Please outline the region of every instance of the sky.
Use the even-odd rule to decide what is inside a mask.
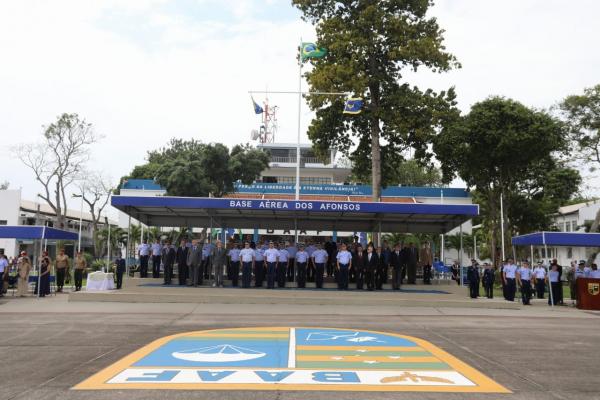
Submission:
[[[89,169],[102,171],[116,182],[136,165],[143,163],[147,151],[163,146],[173,137],[223,143],[229,145],[250,142],[250,131],[258,128],[260,120],[253,112],[248,90],[294,91],[298,86],[296,49],[301,38],[307,41],[315,40],[314,28],[301,20],[299,13],[288,0],[52,0],[0,0],[0,182],[7,180],[12,188],[22,188],[24,198],[34,200],[40,189],[31,172],[11,155],[11,148],[17,144],[39,141],[45,125],[51,123],[62,113],[76,113],[93,124],[104,139],[93,148]],[[432,74],[425,70],[405,75],[403,79],[422,88],[444,89],[455,85],[461,110],[468,112],[472,104],[491,95],[502,95],[536,108],[548,108],[567,96],[599,83],[600,1],[594,0],[438,0],[431,11],[445,31],[445,46],[461,61],[462,69],[442,74]],[[279,131],[276,142],[295,142],[297,127],[297,96],[270,94],[270,103],[279,106]],[[303,141],[308,141],[305,132],[313,116],[304,103],[301,114]],[[600,183],[590,180],[586,192],[600,192]]]

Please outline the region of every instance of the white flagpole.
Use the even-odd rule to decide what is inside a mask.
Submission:
[[[500,198],[500,202],[501,222],[501,242],[502,240],[501,246],[502,262],[506,261],[505,260],[505,245],[504,226],[504,222],[503,201],[503,193],[501,192]]]
[[[298,115],[297,138],[297,143],[296,154],[297,158],[296,163],[296,178],[295,199],[297,202],[300,198],[300,161],[301,153],[300,149],[301,131],[301,112],[302,90],[302,38],[300,38],[300,44],[298,56],[299,67],[298,88]]]

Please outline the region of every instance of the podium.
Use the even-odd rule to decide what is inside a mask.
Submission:
[[[600,310],[600,279],[584,278],[577,278],[577,308],[581,309],[590,310]]]

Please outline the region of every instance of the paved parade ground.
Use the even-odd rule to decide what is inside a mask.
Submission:
[[[333,397],[355,399],[599,399],[598,382],[600,313],[579,311],[571,307],[549,308],[540,303],[528,308],[518,309],[455,307],[401,307],[384,300],[380,306],[362,302],[364,293],[349,292],[353,297],[344,304],[287,304],[283,299],[276,304],[245,303],[240,293],[238,303],[219,304],[201,303],[142,303],[82,301],[68,301],[68,294],[63,294],[42,300],[6,298],[0,305],[0,343],[4,361],[0,365],[0,398],[5,399],[211,399],[329,399]],[[77,390],[72,388],[132,353],[149,344],[158,339],[171,335],[179,335],[177,340],[199,340],[217,344],[219,335],[228,338],[229,347],[257,349],[262,337],[283,337],[282,356],[286,360],[290,327],[312,327],[316,329],[294,328],[294,344],[302,356],[296,355],[300,368],[319,369],[319,347],[306,346],[301,332],[326,338],[344,328],[352,347],[330,346],[328,352],[344,354],[344,349],[383,350],[372,354],[390,354],[391,349],[421,352],[409,359],[423,364],[423,369],[434,370],[446,361],[457,372],[485,380],[510,393],[452,393],[420,392],[418,387],[402,392],[347,391],[334,393],[324,390],[267,390],[243,389],[219,391],[113,389]],[[413,373],[411,376],[429,375],[441,382],[440,372]],[[137,365],[155,365],[151,354]],[[302,295],[305,299],[322,294],[306,290]],[[254,328],[242,330],[245,342],[241,342],[235,328]],[[257,365],[269,369],[270,356]],[[229,374],[234,372],[217,372],[211,379]],[[265,376],[271,380],[283,371]],[[220,333],[199,331],[225,329]],[[401,357],[388,355],[392,362]],[[181,336],[189,332],[197,338]],[[371,373],[362,371],[361,379]],[[392,293],[381,293],[382,299]],[[342,360],[344,355],[331,359]]]

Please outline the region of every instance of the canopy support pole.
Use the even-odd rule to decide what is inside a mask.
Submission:
[[[459,256],[460,274],[460,278],[461,288],[464,284],[463,273],[463,228],[461,223],[459,230],[460,234],[460,243]]]
[[[530,261],[532,265],[534,261],[534,259],[533,261],[534,255],[533,245],[530,245]]]
[[[129,216],[128,220],[127,241],[127,245],[125,253],[126,261],[126,276],[129,276],[129,271],[130,267],[129,262],[129,257],[131,242],[130,244],[131,236],[131,216]]]
[[[299,237],[298,234],[297,221],[297,217],[295,214],[294,220],[295,238],[295,243],[297,246]]]

